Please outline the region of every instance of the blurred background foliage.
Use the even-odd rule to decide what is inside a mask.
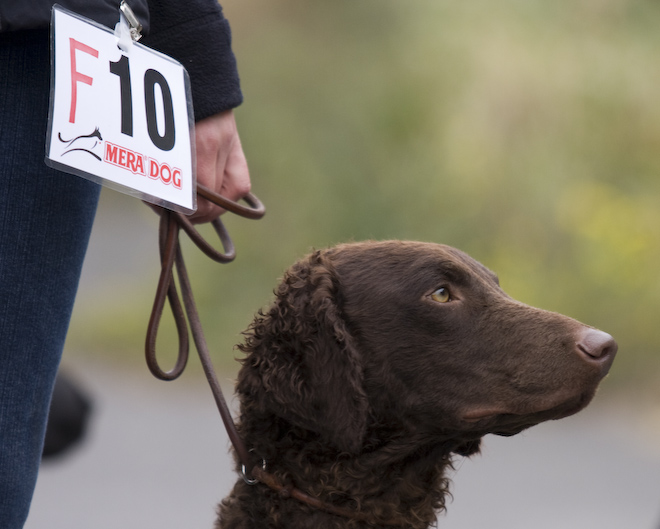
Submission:
[[[620,354],[607,384],[650,388],[660,372],[660,3],[648,0],[518,0],[450,2],[442,0],[334,0],[330,3],[295,0],[225,0],[222,4],[231,24],[246,103],[235,111],[244,147],[249,159],[255,193],[267,204],[268,214],[261,222],[225,218],[238,250],[238,260],[224,267],[211,263],[192,249],[187,253],[207,334],[221,366],[236,370],[232,348],[258,308],[267,304],[282,270],[309,250],[348,240],[400,238],[443,242],[463,249],[499,274],[504,290],[526,303],[567,314],[613,334],[620,344]],[[140,360],[145,327],[157,277],[155,253],[149,278],[100,286],[93,296],[83,296],[75,312],[69,347],[80,351],[121,354]],[[127,205],[114,197],[105,200],[145,210],[144,223],[156,223],[137,200]],[[172,335],[165,330],[161,342],[166,350]]]

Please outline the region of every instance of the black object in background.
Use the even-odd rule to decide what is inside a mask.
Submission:
[[[84,437],[92,407],[90,397],[68,376],[60,372],[57,376],[50,408],[44,447],[42,454],[44,459],[61,455],[81,441]]]

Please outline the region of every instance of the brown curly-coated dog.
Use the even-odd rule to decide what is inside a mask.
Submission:
[[[445,472],[451,466],[453,453],[465,456],[477,453],[484,434],[513,435],[543,421],[565,417],[586,407],[611,365],[618,347],[611,336],[564,316],[517,303],[500,289],[496,275],[464,253],[450,247],[425,243],[391,241],[348,244],[313,253],[295,264],[286,272],[270,309],[257,315],[241,348],[246,354],[236,388],[241,404],[239,430],[254,456],[264,460],[267,471],[312,497],[359,514],[359,520],[316,509],[261,484],[249,485],[240,479],[229,496],[220,505],[217,526],[223,529],[427,527],[436,521],[436,511],[444,508],[449,485]]]

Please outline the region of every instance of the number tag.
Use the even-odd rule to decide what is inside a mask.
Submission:
[[[194,167],[194,123],[188,75],[182,65],[169,57],[134,42],[127,53],[118,47],[118,39],[112,31],[55,5],[52,18],[52,66],[51,102],[46,150],[46,163],[54,168],[81,176],[156,204],[185,213],[192,213],[196,208],[196,185]]]

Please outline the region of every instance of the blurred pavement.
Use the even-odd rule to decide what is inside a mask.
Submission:
[[[145,529],[212,528],[216,503],[229,491],[235,480],[227,440],[210,393],[203,380],[185,373],[182,380],[169,383],[154,380],[145,368],[129,372],[94,362],[76,360],[74,373],[95,396],[95,410],[87,442],[60,461],[43,466],[26,529]],[[615,406],[598,399],[591,407],[574,417],[544,424],[512,438],[485,437],[482,456],[458,461],[452,489],[455,498],[438,526],[443,529],[658,529],[660,512],[660,417],[620,402]],[[224,394],[231,396],[231,384],[228,380]]]

